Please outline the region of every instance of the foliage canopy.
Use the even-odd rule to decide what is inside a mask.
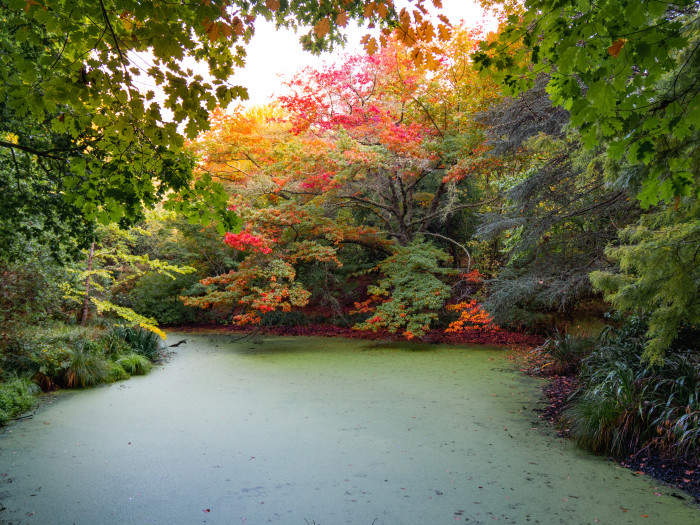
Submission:
[[[274,20],[278,27],[312,27],[301,40],[310,51],[329,49],[344,41],[343,30],[350,20],[378,22],[389,32],[395,27],[409,41],[437,39],[432,23],[424,19],[423,0],[414,0],[414,12],[396,11],[392,1],[326,0],[321,2],[224,0],[185,2],[121,0],[1,0],[0,9],[0,149],[8,154],[14,177],[38,189],[18,193],[33,197],[39,190],[51,196],[35,206],[24,206],[28,213],[44,210],[47,223],[76,214],[89,224],[95,221],[131,223],[143,218],[143,210],[165,199],[167,206],[205,224],[217,218],[227,230],[236,228],[236,216],[225,208],[227,196],[220,186],[205,178],[192,180],[193,159],[183,148],[182,132],[191,139],[208,127],[208,113],[218,105],[225,107],[233,100],[247,98],[246,88],[228,82],[237,67],[244,66],[246,48],[259,18]],[[191,69],[190,60],[207,67],[208,80]],[[81,228],[68,222],[77,235]],[[91,231],[83,232],[83,244]],[[367,45],[377,47],[367,38]]]
[[[644,206],[700,192],[697,182],[700,150],[700,90],[699,3],[694,0],[679,0],[671,2],[628,0],[607,0],[600,2],[585,0],[527,0],[522,8],[509,15],[497,41],[484,42],[473,58],[478,67],[491,69],[513,93],[531,87],[537,74],[550,74],[547,90],[554,104],[563,106],[571,113],[571,124],[578,129],[583,143],[589,148],[604,144],[610,160],[625,159],[629,166],[621,175],[624,180],[640,188],[639,197]]]

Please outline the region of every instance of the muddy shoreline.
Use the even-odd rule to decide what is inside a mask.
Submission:
[[[230,333],[230,332],[253,335],[258,334],[263,335],[325,337],[337,337],[347,339],[406,342],[406,338],[397,333],[391,333],[386,330],[368,331],[361,331],[342,326],[321,324],[311,324],[304,326],[268,326],[251,329],[250,325],[221,324],[199,324],[197,325],[177,325],[165,327],[168,331],[186,333],[211,332]],[[470,344],[488,346],[516,346],[528,348],[533,348],[543,343],[545,339],[540,336],[502,330],[477,330],[458,333],[446,333],[442,330],[435,329],[430,331],[420,340],[415,343],[466,345]]]

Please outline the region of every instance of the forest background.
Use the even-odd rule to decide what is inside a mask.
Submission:
[[[143,372],[158,355],[157,326],[208,323],[263,327],[322,325],[389,336],[436,341],[457,333],[462,340],[513,342],[523,333],[549,337],[539,351],[538,372],[577,374],[578,386],[566,416],[570,430],[582,445],[623,459],[642,450],[696,462],[700,435],[700,362],[698,356],[700,219],[699,184],[700,3],[688,0],[668,3],[641,0],[482,2],[501,23],[493,34],[453,25],[443,16],[431,18],[422,0],[397,10],[391,1],[325,0],[321,2],[220,0],[189,5],[123,0],[1,0],[0,5],[0,127],[0,317],[2,324],[3,421],[25,408],[32,387],[83,386]],[[268,105],[245,108],[234,103],[248,94],[228,79],[244,62],[247,45],[260,18],[307,31],[300,39],[309,52],[338,47],[351,20],[378,26],[362,40],[367,52],[299,72],[286,83],[286,92]],[[206,64],[206,78],[181,62],[186,58]],[[144,76],[162,93],[137,88]]]

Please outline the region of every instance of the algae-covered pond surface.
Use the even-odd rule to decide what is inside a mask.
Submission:
[[[537,420],[538,382],[512,371],[502,350],[441,346],[378,345],[374,342],[316,338],[268,338],[261,344],[234,341],[231,335],[170,334],[169,342],[186,339],[169,362],[149,375],[91,390],[57,395],[37,410],[34,419],[10,425],[0,435],[0,522],[38,524],[259,524],[266,523],[334,525],[485,523],[643,523],[686,524],[699,522],[700,512],[680,493],[578,450]]]

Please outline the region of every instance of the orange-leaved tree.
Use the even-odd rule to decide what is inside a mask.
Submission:
[[[212,115],[212,129],[191,145],[201,158],[200,169],[226,185],[232,196],[231,203],[247,225],[243,232],[227,234],[225,242],[242,253],[239,267],[230,274],[209,279],[210,294],[187,300],[189,304],[206,305],[225,302],[238,309],[238,321],[259,321],[263,312],[300,306],[309,301],[309,291],[297,279],[299,268],[313,263],[337,270],[350,254],[348,246],[363,247],[364,270],[376,269],[381,278],[367,291],[377,299],[369,308],[372,322],[358,323],[358,328],[400,330],[408,337],[423,335],[450,295],[451,266],[471,266],[471,256],[463,240],[468,233],[468,211],[480,205],[475,175],[454,171],[460,157],[481,155],[481,130],[473,115],[496,98],[497,93],[468,67],[468,53],[473,48],[474,34],[463,31],[449,43],[437,74],[426,67],[416,67],[409,50],[396,41],[389,41],[386,48],[372,56],[349,56],[336,65],[304,70],[289,82],[290,91],[277,106],[228,114],[217,110]],[[404,265],[415,266],[415,274],[425,280],[398,279],[394,268]]]

